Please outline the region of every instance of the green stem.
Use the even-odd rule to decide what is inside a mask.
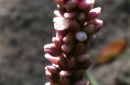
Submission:
[[[89,85],[99,85],[95,79],[94,78],[90,71],[86,71],[85,78],[87,78],[89,81]]]

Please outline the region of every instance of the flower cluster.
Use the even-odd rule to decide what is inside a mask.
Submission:
[[[95,19],[100,15],[101,11],[101,7],[93,8],[95,1],[93,0],[54,0],[54,1],[57,5],[57,9],[59,10],[55,10],[54,13],[55,17],[53,18],[54,26],[54,27],[56,31],[56,37],[53,37],[52,39],[52,43],[44,45],[44,51],[46,52],[45,57],[46,58],[53,64],[45,67],[46,75],[50,80],[51,81],[45,84],[46,85],[88,85],[89,82],[84,78],[85,71],[89,68],[92,63],[92,61],[87,53],[88,48],[90,47],[91,43],[95,38],[97,36],[93,35],[98,32],[102,26],[103,25],[103,21],[98,19]]]

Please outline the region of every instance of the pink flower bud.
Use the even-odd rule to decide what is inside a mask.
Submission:
[[[45,54],[45,58],[47,58],[50,62],[54,64],[58,64],[59,57],[54,57],[48,54]]]
[[[64,56],[60,56],[60,58],[58,62],[59,67],[63,70],[67,70],[67,62],[65,57]]]
[[[67,62],[67,65],[69,69],[74,67],[76,63],[76,60],[74,56],[70,56]]]
[[[60,65],[54,64],[52,62],[52,66],[54,66],[57,70],[59,73],[61,71],[60,67],[58,66]]]
[[[47,77],[52,81],[50,82],[56,82],[57,83],[61,81],[61,77],[57,74],[52,74],[50,71],[46,70],[45,73]]]
[[[83,13],[79,13],[78,17],[76,18],[79,20],[84,20],[85,18],[85,14]]]
[[[74,84],[75,85],[88,85],[90,83],[88,81],[83,78],[81,79]]]
[[[58,17],[62,17],[62,16],[58,10],[55,10],[54,13],[55,16]]]
[[[54,0],[55,3],[60,5],[64,6],[65,4],[68,0]]]
[[[100,30],[103,24],[103,21],[98,19],[95,19],[93,23],[95,25],[95,29],[93,33],[95,34],[96,33]]]
[[[60,84],[52,82],[49,82],[45,83],[45,85],[60,85]]]
[[[61,50],[61,47],[63,43],[59,38],[55,37],[53,37],[52,40],[52,42],[56,45],[57,49]]]
[[[71,74],[69,71],[61,71],[60,74],[60,76],[64,77],[68,77],[72,75]]]
[[[91,43],[86,43],[88,44],[85,43],[86,48],[86,52],[87,52],[91,45]]]
[[[75,68],[71,70],[71,72],[72,76],[71,74],[72,80],[77,81],[78,78],[78,80],[83,77],[86,71],[86,70]]]
[[[47,70],[51,73],[54,74],[58,74],[58,73],[57,69],[53,66],[47,66],[46,65],[45,70]]]
[[[86,45],[84,43],[80,42],[76,43],[75,44],[73,50],[74,54],[81,54],[86,53]]]
[[[63,38],[63,42],[66,43],[72,44],[74,41],[74,34],[73,33],[69,33]]]
[[[95,1],[96,0],[80,0],[78,7],[80,9],[86,9],[92,6],[93,6],[93,5]]]
[[[85,42],[85,44],[89,44],[97,37],[93,34],[91,34],[91,36],[90,34]]]
[[[66,11],[66,8],[62,6],[58,5],[57,4],[57,8],[61,15],[63,16]]]
[[[60,83],[60,85],[70,85],[70,83],[69,79],[65,78],[63,78]]]
[[[68,53],[72,50],[73,46],[70,44],[63,44],[62,47],[61,47],[63,52]]]
[[[95,28],[94,24],[86,24],[83,28],[82,30],[88,34],[93,33],[95,29]]]
[[[87,39],[87,37],[86,33],[82,31],[77,31],[79,32],[76,32],[75,36],[78,41],[83,41]]]
[[[81,25],[76,21],[75,20],[71,20],[70,22],[70,26],[69,30],[73,31],[71,32],[79,31],[81,29]]]
[[[103,21],[98,19],[93,20],[92,22],[88,23],[84,26],[82,30],[86,32],[88,34],[94,34],[98,32],[101,28],[103,24]]]
[[[84,69],[82,70],[87,70],[91,65],[92,64],[92,60],[89,58],[87,59],[82,62],[78,63],[77,67]]]
[[[63,30],[68,29],[68,28],[70,24],[69,25],[69,20],[66,19],[62,17],[54,17],[53,20],[54,24],[54,28],[58,30]]]
[[[96,7],[98,8],[91,9],[87,16],[86,20],[89,21],[91,21],[98,17],[101,13],[101,8],[100,7]]]
[[[53,56],[57,56],[61,55],[61,50],[58,50],[55,44],[53,43],[49,44],[46,44],[44,47],[44,51],[49,54]]]
[[[59,30],[55,29],[56,31],[56,37],[62,40],[66,35],[66,30]]]
[[[70,18],[75,18],[78,14],[75,12],[67,12],[69,13],[64,13],[64,17],[67,18],[72,19]]]
[[[70,0],[66,3],[66,7],[67,11],[69,11],[76,7],[78,5],[79,1],[80,0]]]
[[[87,59],[91,57],[87,54],[80,54],[79,56],[78,54],[76,58],[78,62],[82,62]]]

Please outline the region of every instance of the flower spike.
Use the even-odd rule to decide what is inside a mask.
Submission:
[[[47,59],[52,63],[52,65],[46,66],[45,69],[46,76],[50,79],[50,82],[49,82],[44,85],[88,85],[89,83],[89,81],[84,78],[85,73],[87,69],[91,66],[92,62],[92,61],[88,53],[87,52],[92,42],[95,38],[96,37],[95,35],[101,28],[103,24],[103,21],[96,18],[101,14],[101,7],[93,8],[95,1],[96,0],[54,0],[54,1],[57,5],[57,10],[54,11],[55,18],[54,16],[53,20],[54,24],[54,28],[56,32],[56,37],[55,35],[52,39],[52,43],[48,44],[44,46],[44,51],[46,52],[45,57]]]

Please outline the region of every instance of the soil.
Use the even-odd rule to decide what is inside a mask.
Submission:
[[[44,70],[45,66],[50,64],[44,57],[43,46],[48,43],[51,43],[51,38],[55,35],[55,31],[54,31],[52,19],[53,19],[53,12],[56,8],[56,6],[52,0],[0,0],[0,85],[44,85],[44,83],[49,80],[45,77]],[[129,18],[130,11],[129,6],[130,8],[130,1],[128,0],[96,0],[95,8],[96,7],[102,7],[102,13],[99,18],[103,20],[104,21],[104,25],[99,33],[96,34],[97,37],[92,44],[92,45],[88,53],[93,57],[95,57],[99,53],[101,48],[107,43],[115,40],[124,39],[127,41],[127,46],[123,54],[129,53],[130,51],[130,17]],[[102,65],[99,66],[95,68],[93,65],[92,70],[93,75],[100,85],[130,85],[130,62],[129,55],[121,55],[121,58],[119,58],[110,63]]]

